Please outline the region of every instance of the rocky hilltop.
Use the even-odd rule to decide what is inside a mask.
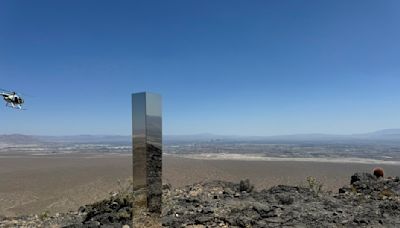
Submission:
[[[321,184],[313,178],[309,178],[307,186],[287,186],[281,185],[256,192],[248,180],[237,183],[218,181],[200,183],[182,188],[173,189],[168,185],[163,186],[163,201],[162,222],[164,227],[360,227],[400,227],[400,177],[385,178],[366,173],[356,173],[351,176],[350,184],[341,188],[336,192],[326,192],[321,190]],[[127,227],[131,225],[132,203],[134,196],[127,189],[104,200],[91,205],[82,206],[78,211],[54,216],[45,215],[27,216],[12,218],[0,218],[0,227],[103,227]]]

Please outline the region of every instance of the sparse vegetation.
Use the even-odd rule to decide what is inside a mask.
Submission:
[[[47,211],[42,212],[39,216],[39,219],[42,221],[48,218],[49,218],[50,214],[50,212],[46,210]]]
[[[318,194],[322,191],[323,185],[322,183],[318,181],[315,177],[310,176],[306,178],[308,186],[308,188],[315,193]]]
[[[253,191],[254,189],[254,185],[250,184],[250,180],[248,179],[244,180],[241,180],[239,185],[239,189],[241,192],[244,191],[249,193]]]

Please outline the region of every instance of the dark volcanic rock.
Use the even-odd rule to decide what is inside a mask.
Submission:
[[[340,189],[339,188],[339,193],[344,194],[359,193],[363,195],[368,195],[368,196],[376,199],[385,198],[394,198],[400,196],[400,181],[399,177],[391,178],[378,178],[371,174],[367,173],[355,173],[351,178],[351,186],[346,186]]]
[[[381,227],[395,227],[400,226],[400,200],[398,192],[400,185],[399,178],[385,179],[364,173],[356,173],[351,178],[352,185],[342,188],[339,194],[335,194],[323,192],[316,192],[306,187],[290,186],[277,186],[257,192],[252,190],[248,192],[243,189],[250,184],[244,181],[238,184],[220,181],[201,183],[168,192],[169,203],[164,204],[163,213],[163,225],[170,227],[182,227],[190,225],[202,225],[206,227],[280,227],[284,226],[317,227],[356,226]]]
[[[378,179],[375,176],[369,173],[355,173],[355,174],[351,176],[351,179],[350,184],[353,184],[357,182],[366,183],[368,183],[372,181],[376,181]]]

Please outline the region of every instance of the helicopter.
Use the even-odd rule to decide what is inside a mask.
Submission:
[[[22,110],[22,106],[24,102],[24,99],[18,93],[0,89],[0,95],[2,95],[4,100],[6,103],[6,107],[9,107]]]

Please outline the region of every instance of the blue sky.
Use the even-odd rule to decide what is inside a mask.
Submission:
[[[17,111],[0,106],[0,134],[9,133],[52,135],[91,134],[131,134],[131,111],[130,96],[132,92],[150,91],[163,94],[164,134],[186,134],[205,133],[247,135],[264,135],[314,133],[350,134],[388,128],[400,128],[400,1],[237,1],[233,0],[177,1],[25,1],[5,0],[0,2],[0,88],[20,91],[26,94],[26,111]]]

